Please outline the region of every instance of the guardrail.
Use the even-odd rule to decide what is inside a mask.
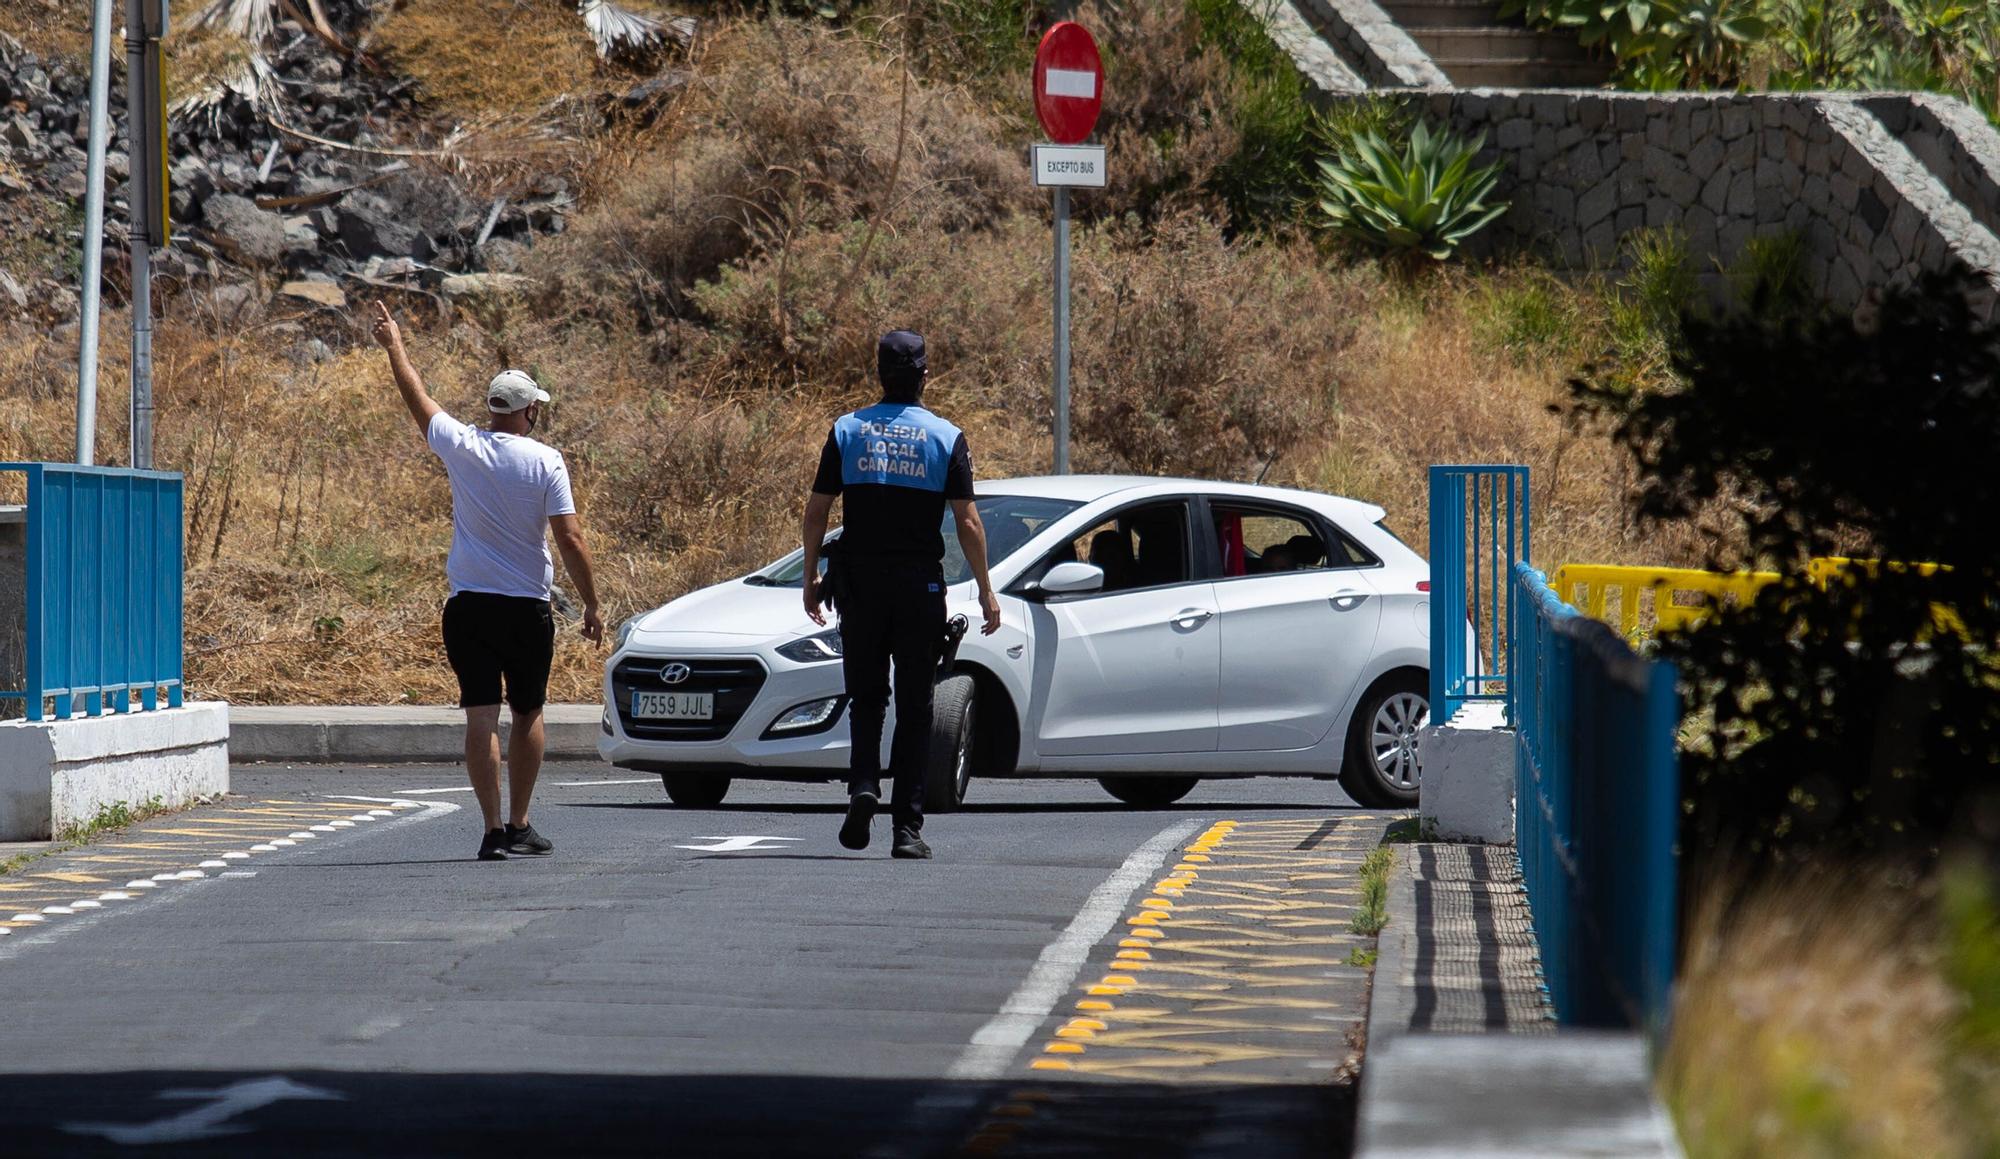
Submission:
[[[1528,467],[1507,465],[1433,465],[1430,469],[1429,527],[1431,591],[1431,649],[1430,690],[1431,720],[1440,724],[1449,722],[1464,703],[1474,701],[1509,702],[1504,682],[1508,652],[1507,633],[1513,620],[1515,593],[1509,570],[1531,559],[1531,518]]]
[[[0,471],[24,473],[27,484],[24,688],[0,691],[0,697],[24,700],[27,720],[45,720],[51,699],[55,719],[69,718],[79,709],[86,715],[133,711],[134,692],[142,710],[158,708],[162,691],[170,708],[182,703],[183,494],[180,474],[50,463],[0,463]]]
[[[1565,604],[1542,574],[1524,563],[1513,568],[1509,702],[1516,726],[1516,840],[1547,981],[1559,1020],[1568,1024],[1660,1028],[1666,1020],[1676,952],[1676,841],[1679,812],[1676,673],[1671,665],[1638,657],[1613,629]]]

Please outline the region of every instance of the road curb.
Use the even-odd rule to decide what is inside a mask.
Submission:
[[[457,763],[464,758],[464,714],[460,709],[429,706],[232,706],[230,712],[229,758],[234,763],[330,764]],[[544,711],[547,760],[595,760],[603,706],[595,704],[551,704]],[[503,746],[509,733],[509,714],[502,712],[501,727]]]

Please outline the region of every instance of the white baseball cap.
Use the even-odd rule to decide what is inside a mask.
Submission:
[[[551,396],[539,387],[529,375],[518,370],[508,369],[499,373],[490,381],[487,394],[488,410],[495,413],[516,413],[533,404],[549,402]]]

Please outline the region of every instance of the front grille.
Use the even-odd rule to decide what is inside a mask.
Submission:
[[[768,675],[762,664],[753,659],[677,659],[669,657],[634,657],[621,661],[611,674],[614,703],[626,735],[636,739],[661,740],[714,740],[726,737],[754,701]],[[710,721],[677,721],[635,720],[631,713],[634,690],[714,693],[715,717]],[[691,674],[679,683],[670,684],[661,678],[661,668],[674,663],[686,664]]]

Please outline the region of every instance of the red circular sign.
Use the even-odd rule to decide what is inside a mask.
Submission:
[[[1033,72],[1034,103],[1039,120],[1053,142],[1060,144],[1079,144],[1089,136],[1098,119],[1102,105],[1103,68],[1093,36],[1079,24],[1063,20],[1050,28],[1038,45]]]

